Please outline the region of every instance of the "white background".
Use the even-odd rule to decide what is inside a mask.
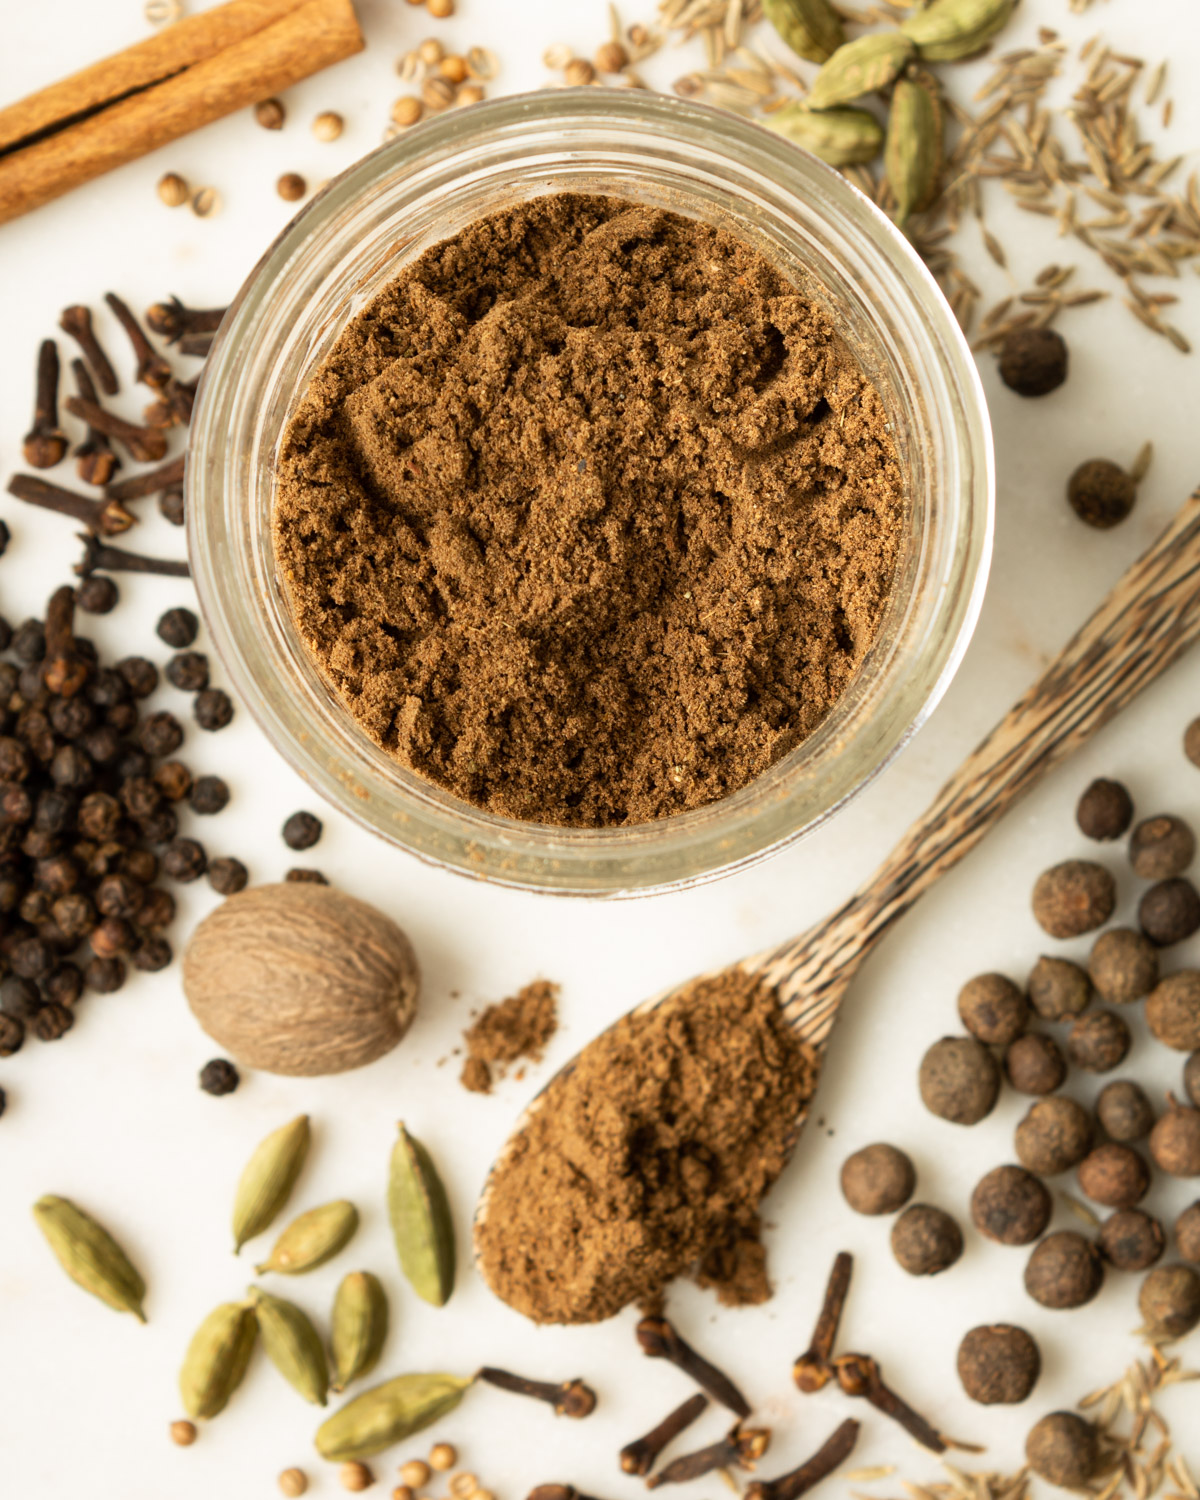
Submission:
[[[447,1310],[427,1309],[400,1280],[383,1221],[382,1184],[395,1121],[402,1116],[442,1163],[462,1232],[487,1167],[522,1102],[573,1050],[641,997],[801,930],[864,879],[949,773],[1175,510],[1197,480],[1197,364],[1138,327],[1116,300],[1068,315],[1074,362],[1068,386],[1043,402],[1023,402],[999,386],[991,357],[981,359],[996,431],[999,473],[996,564],[980,627],[961,673],[929,726],[889,772],[820,834],[756,870],[687,894],[607,906],[510,894],[430,871],[332,815],[309,861],[398,919],[414,938],[425,976],[422,1016],[398,1051],[356,1076],[302,1082],[248,1075],[235,1096],[215,1100],[197,1090],[196,1071],[216,1050],[189,1017],[174,968],[81,1004],[76,1031],[55,1047],[33,1043],[0,1067],[10,1106],[0,1125],[0,1495],[28,1500],[189,1500],[270,1495],[284,1465],[305,1465],[315,1494],[341,1493],[310,1449],[317,1418],[258,1355],[241,1394],[189,1451],[167,1442],[180,1354],[200,1317],[250,1282],[249,1258],[231,1259],[228,1219],[233,1183],[259,1137],[301,1110],[313,1115],[314,1148],[291,1210],[349,1195],[363,1212],[359,1238],[331,1267],[278,1287],[323,1321],[340,1274],[361,1265],[384,1276],[395,1320],[380,1374],[494,1362],[556,1379],[584,1373],[602,1393],[599,1412],[582,1427],[493,1391],[477,1390],[441,1430],[502,1500],[518,1500],[535,1481],[570,1480],[591,1494],[632,1499],[638,1487],[616,1471],[615,1452],[687,1393],[676,1371],[638,1362],[629,1314],[596,1329],[536,1330],[494,1300],[460,1256],[460,1286]],[[1116,1377],[1136,1352],[1136,1280],[1112,1276],[1100,1300],[1082,1313],[1044,1313],[1020,1287],[1025,1254],[969,1239],[964,1262],[935,1281],[908,1280],[890,1260],[887,1223],[851,1216],[835,1187],[844,1154],[877,1137],[905,1145],[920,1167],[919,1196],[964,1216],[970,1188],[986,1168],[1011,1158],[1011,1130],[1024,1106],[1012,1097],[971,1133],[931,1119],[916,1099],[915,1068],[929,1042],[955,1027],[954,994],[971,973],[997,967],[1021,978],[1045,945],[1027,910],[1031,881],[1046,863],[1084,851],[1071,817],[1078,790],[1096,773],[1125,778],[1143,814],[1166,808],[1200,819],[1200,775],[1181,757],[1180,733],[1200,707],[1200,656],[1192,656],[1035,794],[887,940],[854,987],[799,1157],[766,1207],[777,1296],[763,1309],[729,1314],[685,1287],[672,1305],[684,1329],[730,1369],[777,1432],[766,1475],[807,1457],[849,1408],[837,1395],[800,1398],[788,1381],[790,1361],[805,1345],[833,1252],[847,1246],[858,1256],[845,1347],[873,1350],[897,1385],[948,1431],[989,1444],[988,1464],[1016,1466],[1032,1418]],[[19,468],[36,347],[68,300],[97,305],[110,287],[139,307],[172,291],[197,306],[224,302],[289,215],[272,184],[287,169],[319,182],[376,145],[398,86],[394,60],[433,29],[449,43],[490,45],[503,57],[505,90],[540,85],[542,48],[559,40],[589,52],[607,33],[602,0],[462,0],[460,17],[438,25],[400,0],[360,0],[368,51],[290,92],[288,128],[268,135],[243,112],[0,230],[0,473]],[[315,801],[242,715],[220,736],[189,733],[186,759],[229,780],[235,799],[225,815],[189,830],[270,880],[293,863],[277,832],[287,813]],[[1200,20],[1193,0],[1112,0],[1072,18],[1065,0],[1026,0],[1005,44],[1049,23],[1076,40],[1100,27],[1117,48],[1171,60],[1175,150],[1200,141]],[[11,100],[147,33],[138,0],[59,0],[4,7],[0,99]],[[563,984],[562,1028],[543,1067],[481,1099],[460,1090],[451,1053],[470,1011],[540,974]],[[66,1282],[28,1216],[33,1199],[52,1190],[78,1198],[118,1234],[148,1278],[149,1327],[113,1313]],[[1041,1339],[1046,1375],[1027,1408],[985,1411],[965,1401],[954,1375],[954,1349],[969,1325],[1021,1321]],[[40,607],[77,555],[70,525],[3,500],[14,541],[0,567],[0,608],[14,623]],[[1127,462],[1150,436],[1157,455],[1132,520],[1109,535],[1086,530],[1065,508],[1063,482],[1077,462],[1100,453]],[[106,650],[166,656],[151,628],[164,607],[190,601],[186,583],[123,581],[120,608],[91,632]],[[899,1463],[896,1480],[858,1487],[891,1496],[902,1478],[935,1479],[938,1464],[868,1409],[856,1463]],[[1000,208],[993,217],[1023,288],[1046,262],[1075,256],[1044,221]],[[221,190],[224,212],[207,222],[160,206],[153,185],[168,168]],[[1175,1088],[1181,1059],[1141,1040],[1124,1072]],[[1200,1400],[1193,1385],[1175,1393],[1173,1416],[1194,1464],[1200,1464]],[[145,551],[180,552],[182,536],[152,514],[133,537]],[[1200,345],[1199,284],[1188,270],[1175,319]],[[215,899],[204,883],[182,890],[179,940]],[[105,316],[100,331],[124,370],[124,410],[140,409],[120,335]],[[337,144],[316,144],[307,122],[332,107],[349,122]],[[1011,285],[969,241],[969,265],[996,297]],[[1178,1182],[1151,1200],[1169,1218],[1197,1194]],[[1127,919],[1137,896],[1119,851],[1109,852]],[[422,1438],[375,1466],[390,1489],[394,1460],[425,1450]],[[1081,285],[1114,286],[1079,252]],[[717,1478],[690,1491],[708,1500],[723,1492]],[[947,70],[965,91],[980,69]],[[668,58],[655,76],[666,82],[683,66]],[[184,711],[180,697],[164,687],[160,704]],[[697,1443],[721,1430],[713,1412]],[[1071,1086],[1089,1100],[1096,1081]]]

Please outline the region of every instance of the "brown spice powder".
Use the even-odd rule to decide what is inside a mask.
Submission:
[[[702,1262],[701,1279],[724,1290],[724,1301],[762,1301],[768,1289],[764,1266],[754,1250],[760,1201],[785,1165],[800,1111],[816,1084],[814,1053],[792,1033],[771,993],[753,976],[740,970],[697,981],[654,1010],[625,1017],[585,1048],[570,1071],[553,1081],[491,1180],[486,1214],[476,1227],[476,1251],[483,1276],[501,1298],[536,1322],[585,1323],[608,1318],[630,1302],[652,1302],[669,1280]]]
[[[470,1091],[487,1093],[491,1091],[494,1066],[504,1066],[521,1059],[538,1060],[557,1028],[557,1001],[559,986],[549,981],[537,980],[526,985],[511,997],[487,1007],[463,1034],[468,1054],[461,1073],[461,1082]]]
[[[346,330],[304,396],[281,451],[275,517],[276,552],[301,636],[361,726],[405,766],[492,814],[577,827],[634,823],[699,807],[743,787],[814,731],[848,683],[875,636],[894,572],[903,514],[902,486],[882,403],[823,313],[741,238],[672,213],[612,198],[549,195],[478,221],[416,259]]]

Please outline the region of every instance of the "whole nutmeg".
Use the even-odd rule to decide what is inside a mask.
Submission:
[[[945,1037],[933,1045],[926,1053],[920,1066],[919,1085],[922,1100],[932,1113],[953,1123],[971,1126],[986,1117],[995,1106],[1000,1086],[1000,1073],[996,1061],[986,1047],[972,1037]]]
[[[885,1143],[875,1143],[860,1149],[847,1158],[841,1170],[841,1188],[846,1201],[853,1210],[864,1215],[879,1215],[897,1212],[913,1194],[916,1182],[915,1170],[909,1157],[897,1148]]]
[[[954,1265],[963,1253],[963,1234],[957,1222],[945,1211],[931,1205],[914,1204],[904,1210],[892,1228],[891,1245],[894,1256],[903,1269],[913,1276],[936,1275]]]
[[[1114,1142],[1107,1142],[1094,1149],[1078,1167],[1078,1183],[1085,1197],[1104,1206],[1119,1209],[1131,1208],[1144,1197],[1150,1186],[1150,1172],[1142,1158],[1129,1146]]]
[[[1200,1109],[1180,1104],[1173,1096],[1169,1096],[1167,1110],[1156,1123],[1150,1135],[1149,1150],[1155,1164],[1170,1175],[1186,1178],[1200,1176]]]
[[[1088,975],[1080,966],[1066,959],[1042,956],[1031,971],[1028,982],[1028,992],[1031,1005],[1041,1018],[1048,1021],[1071,1019],[1086,1010],[1093,997],[1092,985]]]
[[[1139,1293],[1139,1310],[1146,1326],[1147,1335],[1153,1340],[1176,1339],[1189,1333],[1200,1324],[1200,1275],[1189,1266],[1173,1265],[1154,1269],[1146,1276]]]
[[[1146,1022],[1153,1036],[1165,1045],[1176,1050],[1191,1052],[1200,1048],[1200,971],[1184,969],[1168,975],[1151,992],[1146,1005]]]
[[[1109,1217],[1101,1227],[1099,1238],[1100,1253],[1109,1264],[1120,1271],[1144,1271],[1160,1259],[1165,1249],[1165,1234],[1159,1221],[1141,1210],[1134,1208],[1120,1210]]]
[[[1150,993],[1158,981],[1159,971],[1158,950],[1143,933],[1127,928],[1112,928],[1100,934],[1093,945],[1088,961],[1088,972],[1096,992],[1104,1002],[1124,1005],[1142,998]]]
[[[1103,1266],[1096,1249],[1084,1236],[1074,1231],[1058,1231],[1048,1236],[1035,1247],[1026,1266],[1024,1281],[1027,1293],[1039,1304],[1050,1309],[1070,1309],[1082,1306],[1093,1300],[1102,1287],[1104,1276]]]
[[[1143,1139],[1150,1133],[1155,1121],[1153,1108],[1146,1094],[1138,1084],[1129,1080],[1118,1080],[1109,1084],[1101,1091],[1096,1103],[1096,1114],[1101,1127],[1112,1140],[1127,1144]]]
[[[1138,921],[1142,931],[1158,947],[1167,947],[1186,940],[1200,929],[1200,895],[1186,877],[1176,877],[1156,883],[1145,892],[1138,906]]]
[[[1083,1160],[1091,1146],[1093,1135],[1092,1122],[1087,1110],[1074,1100],[1059,1095],[1035,1101],[1016,1128],[1015,1147],[1019,1161],[1030,1171],[1042,1176],[1053,1176],[1068,1170]]]
[[[1121,837],[1129,828],[1133,815],[1133,803],[1127,788],[1118,781],[1101,778],[1092,782],[1081,796],[1076,809],[1077,824],[1086,837],[1099,841],[1110,841]]]
[[[1071,860],[1059,864],[1043,872],[1035,883],[1032,900],[1033,916],[1048,935],[1061,939],[1076,937],[1103,926],[1111,917],[1116,901],[1115,881],[1107,869],[1091,861]]]
[[[1030,1395],[1040,1375],[1041,1359],[1038,1345],[1024,1329],[1013,1325],[999,1324],[974,1328],[964,1336],[957,1354],[957,1370],[965,1392],[973,1400],[981,1404],[1020,1404]]]
[[[1200,1264],[1200,1200],[1182,1212],[1175,1223],[1176,1246],[1181,1257],[1186,1261]]]
[[[1120,1016],[1110,1011],[1093,1011],[1075,1020],[1066,1040],[1066,1051],[1071,1063],[1087,1072],[1105,1073],[1120,1065],[1128,1054],[1132,1044],[1132,1037],[1128,1026]]]
[[[1012,1043],[1005,1052],[1004,1061],[1005,1072],[1012,1087],[1019,1092],[1032,1095],[1044,1095],[1054,1092],[1066,1079],[1067,1065],[1061,1050],[1052,1038],[1042,1033],[1029,1032]]]
[[[958,995],[958,1013],[966,1030],[979,1041],[988,1045],[1007,1046],[1015,1041],[1024,1030],[1029,1008],[1026,997],[1013,981],[1000,973],[986,973],[968,980]]]
[[[1013,1246],[1030,1244],[1039,1238],[1049,1223],[1053,1208],[1051,1195],[1042,1182],[1028,1170],[1014,1165],[1003,1165],[989,1171],[977,1185],[972,1195],[970,1206],[972,1221],[984,1236],[998,1243]]]
[[[1141,878],[1153,881],[1168,879],[1182,874],[1192,862],[1195,854],[1195,837],[1189,825],[1175,815],[1159,815],[1140,822],[1134,829],[1130,839],[1129,856],[1134,872]]]
[[[1095,1427],[1083,1418],[1071,1412],[1055,1412],[1040,1419],[1029,1433],[1026,1443],[1026,1458],[1033,1471],[1050,1483],[1062,1487],[1081,1488],[1093,1477],[1099,1461],[1099,1442]]]
[[[204,1030],[242,1064],[276,1073],[307,1076],[339,1072],[370,1063],[394,1047],[406,1033],[416,1011],[420,975],[412,948],[402,929],[376,909],[332,887],[303,883],[258,886],[230,896],[196,928],[183,957],[183,985],[190,1007]]]

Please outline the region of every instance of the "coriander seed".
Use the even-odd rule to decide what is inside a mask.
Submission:
[[[1141,878],[1154,881],[1168,879],[1182,874],[1192,862],[1196,849],[1195,837],[1189,825],[1182,819],[1173,815],[1160,815],[1143,821],[1135,827],[1131,836],[1129,853],[1130,861],[1135,873]]]
[[[1177,1339],[1189,1333],[1200,1324],[1200,1275],[1189,1266],[1173,1265],[1150,1270],[1139,1292],[1139,1310],[1145,1323],[1147,1336],[1156,1342]]]
[[[344,129],[344,121],[341,115],[332,111],[325,111],[318,114],[312,122],[312,133],[317,140],[324,143],[333,142],[340,137]]]
[[[240,1075],[232,1062],[223,1058],[210,1060],[202,1069],[199,1076],[200,1089],[216,1098],[235,1092],[240,1082]]]
[[[1031,1394],[1041,1372],[1041,1358],[1038,1345],[1024,1329],[1012,1325],[1000,1324],[974,1328],[966,1334],[960,1344],[957,1357],[957,1370],[964,1390],[970,1399],[984,1405],[1021,1403]]]
[[[480,84],[464,84],[458,91],[456,98],[456,105],[462,107],[480,103],[485,97],[485,90]]]
[[[305,178],[296,172],[288,172],[281,175],[276,181],[276,190],[279,197],[288,202],[294,202],[300,200],[305,194],[307,190],[307,184]]]
[[[1137,487],[1131,476],[1116,464],[1106,459],[1092,459],[1082,464],[1072,473],[1067,486],[1068,502],[1078,517],[1093,528],[1103,530],[1110,529],[1126,519],[1136,503]]]
[[[428,1460],[431,1468],[437,1472],[445,1472],[451,1470],[458,1461],[458,1454],[454,1446],[446,1442],[439,1442],[431,1448]]]
[[[1088,961],[1088,973],[1097,994],[1108,1003],[1127,1004],[1147,996],[1158,982],[1159,965],[1157,949],[1144,934],[1130,928],[1113,928],[1099,934],[1093,945]]]
[[[897,1148],[885,1143],[874,1143],[853,1153],[843,1165],[840,1179],[843,1196],[854,1211],[866,1215],[890,1214],[900,1209],[911,1197],[916,1185],[916,1173],[910,1158]]]
[[[1161,1225],[1157,1220],[1139,1209],[1129,1208],[1114,1213],[1102,1224],[1098,1242],[1101,1255],[1114,1269],[1133,1272],[1146,1270],[1160,1258],[1165,1249],[1165,1235]]]
[[[278,130],[282,129],[286,119],[286,111],[284,106],[278,98],[272,97],[255,104],[253,112],[256,123],[263,128],[269,130]]]
[[[423,112],[422,100],[412,95],[400,97],[393,102],[390,112],[390,117],[394,124],[403,128],[409,127],[419,121]]]
[[[282,1471],[278,1477],[277,1483],[279,1488],[284,1495],[292,1498],[302,1496],[308,1490],[308,1480],[304,1471],[295,1466]]]
[[[1052,1309],[1069,1309],[1082,1306],[1094,1299],[1102,1287],[1104,1276],[1103,1266],[1096,1249],[1085,1237],[1074,1231],[1059,1231],[1049,1235],[1035,1247],[1026,1266],[1024,1282],[1027,1293],[1042,1306]]]
[[[447,80],[438,76],[427,77],[422,85],[421,99],[425,107],[436,112],[447,108],[454,104],[456,96],[455,86]]]
[[[626,49],[620,42],[614,40],[602,44],[597,50],[594,61],[595,69],[599,74],[620,74],[630,62],[629,55]]]
[[[160,201],[169,208],[179,207],[187,202],[190,192],[187,182],[178,174],[171,172],[165,174],[159,179],[156,189]]]
[[[468,77],[468,66],[465,58],[456,54],[451,54],[442,58],[438,66],[438,71],[441,76],[456,86],[465,83]]]
[[[1043,1479],[1057,1486],[1076,1489],[1084,1487],[1095,1473],[1099,1460],[1099,1442],[1095,1427],[1083,1418],[1071,1412],[1057,1412],[1041,1418],[1029,1433],[1026,1443],[1026,1458],[1031,1469]]]
[[[959,1015],[966,1030],[979,1041],[987,1045],[1008,1046],[1020,1036],[1026,1025],[1029,1007],[1026,997],[1012,981],[1002,974],[986,973],[970,979],[960,990],[957,1003]]]
[[[1140,1085],[1128,1080],[1119,1080],[1107,1085],[1098,1097],[1095,1108],[1098,1121],[1106,1133],[1113,1140],[1126,1145],[1145,1138],[1153,1128],[1155,1117],[1152,1105]]]
[[[1181,1212],[1175,1224],[1176,1246],[1181,1257],[1186,1261],[1200,1264],[1200,1200]]]
[[[993,1055],[974,1037],[944,1037],[927,1051],[920,1066],[919,1085],[922,1100],[932,1113],[953,1123],[973,1126],[992,1112],[999,1094],[1000,1072]]]
[[[564,72],[564,77],[568,86],[576,87],[589,85],[595,82],[596,72],[591,62],[582,58],[572,58],[566,65]]]
[[[398,1472],[401,1482],[415,1490],[419,1490],[430,1481],[432,1471],[429,1464],[422,1460],[414,1459],[401,1464]]]
[[[1040,1176],[1054,1176],[1077,1166],[1089,1152],[1093,1136],[1092,1121],[1086,1109],[1074,1100],[1061,1096],[1052,1096],[1035,1102],[1015,1130],[1015,1148],[1018,1159],[1024,1167]]]
[[[1107,1142],[1095,1148],[1078,1166],[1078,1183],[1085,1197],[1104,1206],[1116,1209],[1130,1209],[1142,1200],[1150,1186],[1150,1173],[1144,1161],[1132,1147],[1115,1142]]]
[[[1022,1246],[1035,1242],[1046,1229],[1053,1211],[1051,1195],[1042,1182],[1028,1170],[1014,1165],[1004,1165],[993,1169],[980,1180],[971,1197],[970,1210],[973,1223],[986,1238],[1007,1246]]]
[[[455,0],[427,0],[427,9],[430,16],[435,19],[446,19],[452,16],[455,10]]]
[[[947,1212],[931,1205],[915,1204],[905,1209],[893,1227],[890,1246],[897,1261],[905,1271],[914,1276],[937,1275],[955,1264],[963,1253],[963,1236],[959,1225]]]
[[[361,1492],[370,1487],[374,1482],[374,1475],[368,1466],[360,1461],[348,1461],[341,1464],[339,1470],[339,1480],[344,1489],[351,1492]]]
[[[1104,925],[1112,915],[1116,900],[1115,881],[1107,869],[1091,861],[1068,860],[1045,871],[1036,880],[1032,900],[1033,914],[1041,927],[1052,937],[1063,939],[1080,936]]]
[[[1175,1050],[1193,1052],[1200,1047],[1200,971],[1185,969],[1168,975],[1152,991],[1147,1001],[1145,1014],[1148,1027],[1155,1038],[1164,1045]]]
[[[1165,947],[1184,941],[1200,929],[1200,898],[1191,882],[1182,876],[1159,882],[1146,891],[1139,904],[1138,919],[1141,930],[1156,946]]]
[[[444,45],[438,38],[426,38],[417,49],[417,56],[420,62],[428,68],[432,68],[439,64],[445,55]]]
[[[1082,1013],[1090,1005],[1093,995],[1091,982],[1086,972],[1079,966],[1066,959],[1042,956],[1029,974],[1028,991],[1031,1006],[1043,1020],[1058,1021],[1069,1019]]]
[[[213,216],[219,212],[221,207],[221,197],[215,188],[206,186],[197,190],[193,195],[191,201],[191,210],[196,217],[205,218]]]
[[[402,1484],[396,1486],[392,1492],[392,1500],[417,1500],[417,1496],[415,1491],[410,1487]]]
[[[1019,1092],[1032,1095],[1044,1095],[1052,1093],[1065,1081],[1067,1070],[1066,1060],[1054,1039],[1042,1033],[1028,1032],[1012,1043],[1006,1050],[1004,1056],[1004,1069],[1011,1086]]]
[[[1129,829],[1133,815],[1133,803],[1128,791],[1121,782],[1101,778],[1092,782],[1082,795],[1076,809],[1076,822],[1086,837],[1099,841],[1110,841],[1121,837]]]
[[[197,1439],[198,1433],[195,1424],[188,1420],[181,1419],[171,1422],[169,1429],[169,1434],[172,1441],[177,1445],[183,1447],[191,1446]]]
[[[1076,1019],[1067,1037],[1066,1052],[1071,1063],[1087,1072],[1106,1073],[1119,1066],[1128,1054],[1132,1043],[1131,1033],[1125,1021],[1116,1012],[1096,1010]]]
[[[1182,1104],[1171,1094],[1168,1098],[1168,1108],[1156,1123],[1150,1135],[1149,1144],[1150,1155],[1157,1166],[1170,1175],[1187,1178],[1200,1176],[1200,1109]]]
[[[1061,386],[1067,377],[1069,363],[1067,345],[1059,333],[1048,327],[1022,327],[1009,332],[1001,346],[998,369],[1002,380],[1015,393],[1028,397],[1043,396]]]

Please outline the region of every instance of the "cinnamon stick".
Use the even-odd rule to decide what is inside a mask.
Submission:
[[[183,20],[142,42],[103,60],[0,111],[0,223],[7,222],[108,171],[241,108],[282,91],[298,81],[361,50],[364,43],[351,0],[234,0]]]

